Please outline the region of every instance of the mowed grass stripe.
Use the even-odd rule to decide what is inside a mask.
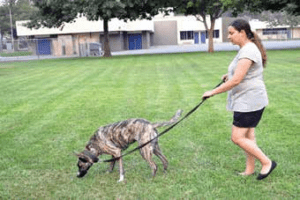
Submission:
[[[48,79],[44,76],[42,77],[33,83],[30,82],[30,86],[32,86],[32,89],[28,89],[25,85],[23,88],[19,88],[22,94],[24,90],[25,95],[16,95],[10,98],[13,99],[19,99],[17,105],[11,105],[11,108],[13,108],[12,112],[6,111],[11,114],[19,113],[21,114],[20,118],[26,117],[30,120],[34,120],[39,117],[39,114],[44,114],[37,110],[44,109],[54,109],[49,105],[55,103],[58,99],[59,101],[60,95],[62,99],[64,95],[67,96],[69,95],[67,91],[71,88],[78,90],[77,86],[78,80],[79,82],[81,76],[85,77],[84,74],[79,72],[80,73],[74,74],[72,76],[68,76],[64,79],[60,81],[49,81],[43,85],[38,80]],[[29,94],[32,90],[34,92],[38,91],[39,95],[34,96],[25,94],[28,92]],[[6,119],[10,117],[3,115],[1,119]],[[15,117],[13,123],[18,123]],[[78,94],[73,91],[68,92],[71,93]],[[22,110],[23,107],[26,110]],[[46,75],[48,74],[43,74]]]
[[[72,79],[77,76],[81,74],[80,72],[76,74],[71,75],[70,70],[69,72],[65,71],[66,74],[61,78],[60,79],[58,73],[59,75],[62,71],[61,70],[57,71],[57,68],[53,67],[52,71],[56,71],[57,74],[50,73],[46,70],[45,72],[41,73],[40,74],[40,70],[35,71],[31,71],[33,75],[38,74],[39,74],[39,77],[33,78],[34,77],[30,74],[26,75],[23,76],[27,76],[27,83],[25,86],[22,82],[22,84],[18,84],[18,78],[14,79],[16,83],[13,87],[12,87],[8,85],[5,86],[9,92],[10,96],[6,96],[6,104],[16,104],[20,102],[31,100],[31,98],[36,98],[43,99],[45,95],[52,95],[60,85],[66,84],[68,81],[68,79]],[[22,96],[22,99],[18,98],[18,97]],[[48,91],[49,93],[46,92]]]

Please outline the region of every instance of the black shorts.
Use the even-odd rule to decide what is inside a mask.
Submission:
[[[239,127],[247,128],[251,128],[256,127],[260,120],[262,116],[264,109],[263,107],[263,109],[251,112],[234,112],[233,121],[233,125]]]

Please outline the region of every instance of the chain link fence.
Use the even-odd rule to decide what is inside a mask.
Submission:
[[[72,56],[76,57],[99,56],[103,56],[104,52],[103,51],[102,44],[97,42],[93,42],[81,41],[74,39],[43,38],[39,39],[33,39],[21,38],[17,40],[5,40],[5,39],[0,42],[0,53],[22,52],[26,52],[31,55],[40,56],[50,56],[61,57],[65,56],[68,57]]]

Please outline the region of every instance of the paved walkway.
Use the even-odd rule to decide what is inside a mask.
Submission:
[[[154,54],[171,53],[192,52],[206,52],[208,49],[208,44],[202,44],[198,45],[185,45],[157,46],[151,47],[150,49],[136,50],[125,51],[117,52],[113,52],[112,55],[130,55],[141,54]],[[295,49],[299,48],[300,50],[300,40],[295,40],[291,41],[271,41],[263,42],[264,47],[268,50],[287,49]],[[240,48],[239,47],[230,43],[215,43],[214,46],[214,50],[217,51],[236,51]]]
[[[133,50],[122,51],[116,52],[112,52],[112,56],[121,55],[131,55],[154,54],[176,53],[193,52],[206,52],[208,48],[208,44],[200,44],[198,45],[180,45],[160,46],[156,46],[149,48],[151,49]],[[300,49],[300,40],[294,40],[290,41],[270,41],[262,42],[267,50],[288,49]],[[65,56],[64,57],[46,56],[21,56],[19,57],[0,57],[0,62],[24,61],[44,59],[66,58]],[[239,47],[230,43],[214,43],[214,51],[235,51],[239,49]],[[69,56],[68,59],[75,56]]]

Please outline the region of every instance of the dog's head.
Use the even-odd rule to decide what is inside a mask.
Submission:
[[[99,159],[94,155],[90,152],[86,150],[81,153],[75,155],[78,157],[78,161],[77,165],[79,169],[78,170],[77,177],[80,178],[84,177],[87,173],[90,167],[95,163],[99,161]]]

